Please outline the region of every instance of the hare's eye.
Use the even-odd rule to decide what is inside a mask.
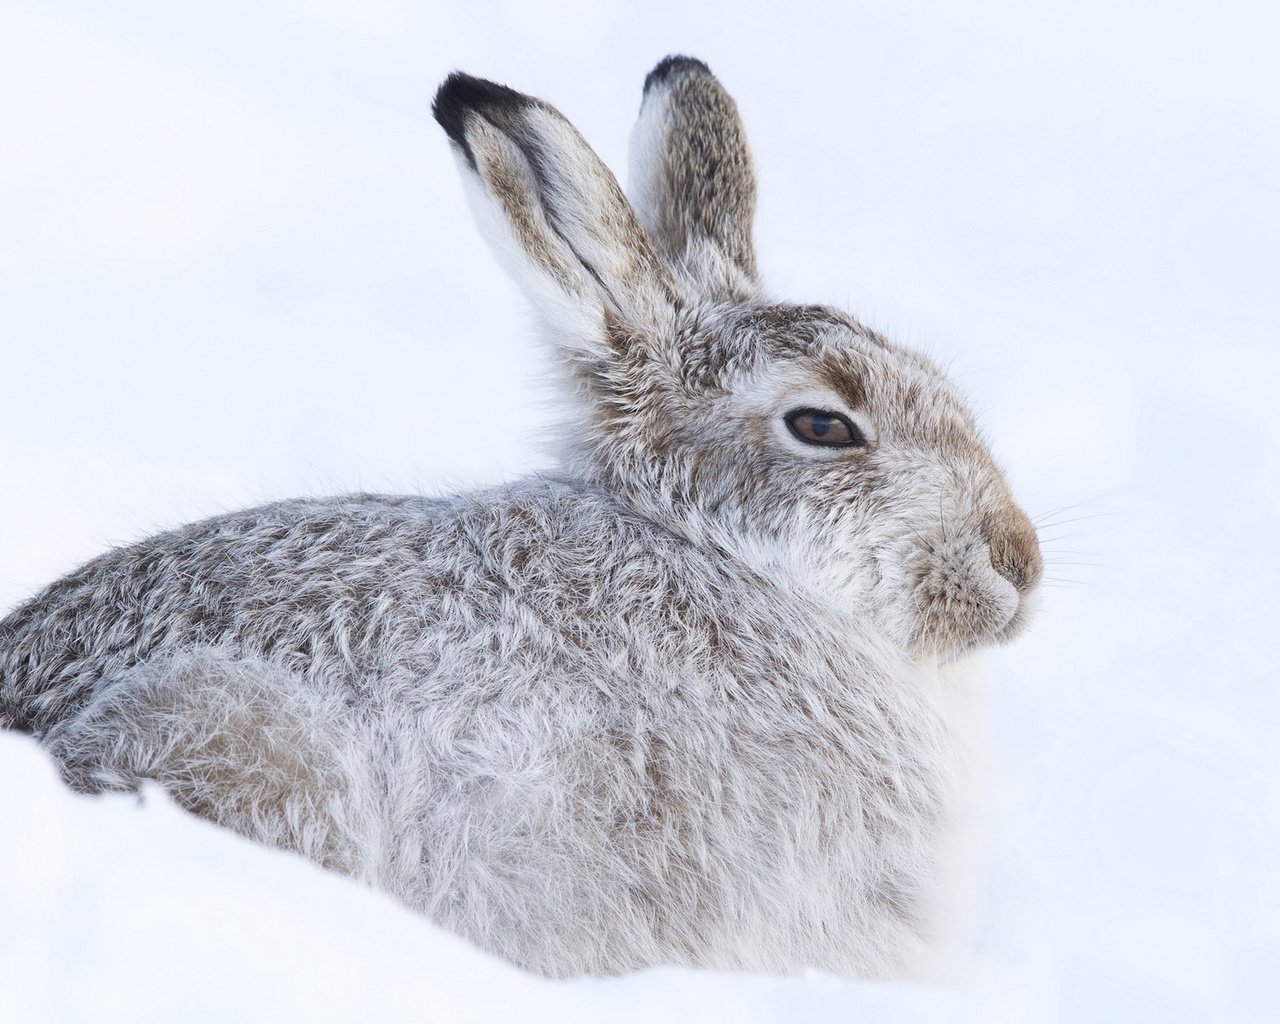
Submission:
[[[864,446],[867,442],[861,430],[840,414],[805,408],[793,411],[786,416],[785,421],[792,434],[805,443],[817,445],[841,447],[853,447]]]

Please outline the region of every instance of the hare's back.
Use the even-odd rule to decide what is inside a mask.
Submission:
[[[498,618],[541,624],[543,630],[580,634],[583,628],[559,620],[592,615],[588,607],[620,555],[635,573],[636,555],[648,548],[642,528],[601,493],[569,483],[539,481],[449,500],[361,495],[333,499],[285,501],[209,519],[106,553],[48,587],[0,622],[0,724],[41,733],[88,700],[98,684],[147,659],[210,644],[283,664],[318,680],[350,686],[356,694],[367,679],[396,668],[414,667],[427,676],[451,647],[471,648],[474,655],[503,647]]]

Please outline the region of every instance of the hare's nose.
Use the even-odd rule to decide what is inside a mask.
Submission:
[[[989,519],[984,532],[988,543],[991,563],[997,572],[1012,583],[1019,593],[1026,593],[1039,583],[1043,570],[1042,561],[1037,536],[1027,516],[1015,505],[1010,503]]]

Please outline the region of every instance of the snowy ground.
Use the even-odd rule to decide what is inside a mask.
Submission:
[[[432,490],[511,477],[546,463],[536,444],[542,363],[516,295],[470,225],[447,146],[427,111],[436,83],[456,66],[552,99],[619,171],[645,70],[672,50],[703,56],[740,101],[762,181],[757,236],[764,275],[780,297],[841,303],[875,326],[946,361],[972,397],[1026,508],[1045,514],[1053,584],[1032,634],[988,659],[989,765],[981,921],[959,980],[937,986],[656,972],[618,980],[553,984],[529,979],[466,948],[376,895],[184,816],[159,797],[89,801],[62,793],[38,750],[0,735],[0,1019],[872,1020],[1263,1021],[1280,1017],[1280,689],[1274,662],[1280,507],[1280,288],[1280,75],[1272,52],[1280,20],[1263,4],[790,4],[609,3],[422,5],[395,1],[8,3],[0,13],[0,603],[7,608],[100,549],[203,514],[275,497],[356,489]]]

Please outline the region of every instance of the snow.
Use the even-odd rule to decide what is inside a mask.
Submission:
[[[932,985],[657,972],[620,979],[544,983],[489,960],[374,893],[184,816],[158,793],[90,800],[66,793],[28,740],[0,737],[0,1020],[553,1019],[1265,1021],[1280,1015],[1280,806],[1274,528],[1280,517],[1280,289],[1280,118],[1275,9],[1241,3],[806,5],[648,3],[420,5],[393,0],[100,5],[49,0],[0,8],[0,348],[0,605],[6,609],[99,550],[181,521],[273,497],[354,489],[434,490],[506,478],[546,464],[535,437],[551,416],[521,302],[471,226],[448,149],[427,111],[436,83],[457,66],[554,101],[619,170],[646,69],[673,50],[706,58],[740,102],[762,181],[757,237],[763,274],[780,297],[834,302],[946,362],[973,400],[1024,505],[1048,523],[1051,585],[1031,634],[987,659],[988,798],[982,812],[982,899],[968,957],[953,980]]]

